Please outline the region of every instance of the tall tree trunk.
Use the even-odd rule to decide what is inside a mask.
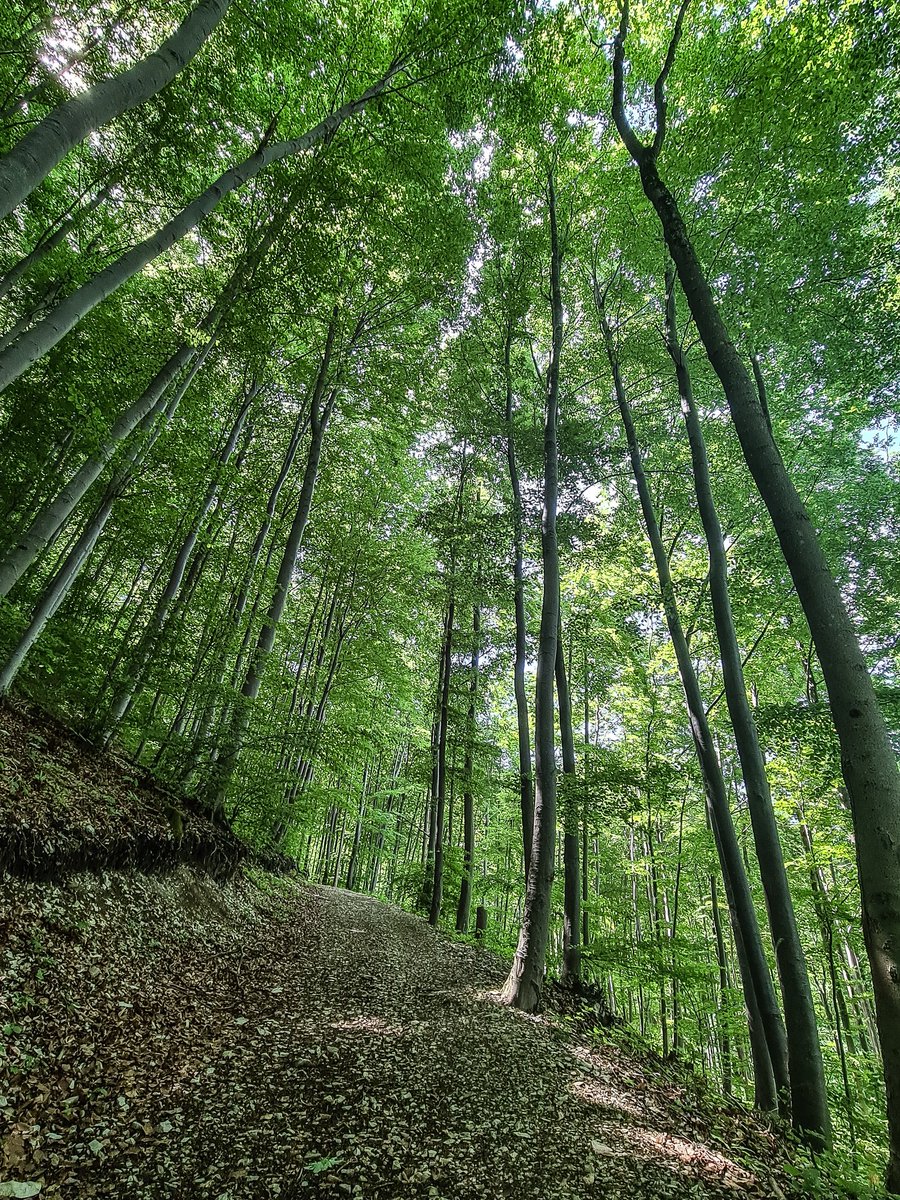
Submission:
[[[457,555],[456,551],[457,531],[463,515],[465,485],[468,465],[468,445],[463,445],[459,482],[451,521],[447,610],[442,651],[441,686],[438,711],[438,728],[435,785],[432,809],[433,831],[433,874],[431,884],[428,922],[435,927],[439,921],[443,895],[444,838],[444,818],[447,788],[446,756],[449,721],[449,699],[452,662],[452,647],[454,622]]]
[[[584,753],[584,790],[582,804],[581,889],[582,948],[588,948],[590,941],[590,926],[588,905],[589,895],[589,849],[588,826],[589,751],[590,741],[589,699],[587,657],[587,646],[585,641],[583,652],[583,731]]]
[[[156,374],[142,395],[117,418],[98,450],[89,456],[56,496],[34,519],[26,532],[18,538],[12,549],[0,562],[0,596],[6,595],[17,580],[33,563],[46,544],[76,507],[125,439],[185,368],[187,383],[181,383],[181,395],[211,352],[230,307],[237,294],[249,284],[288,220],[296,194],[292,192],[286,204],[270,219],[253,246],[243,254],[219,296],[196,329],[206,339],[200,348],[187,342],[180,345]]]
[[[722,1089],[726,1096],[731,1094],[732,1082],[731,1044],[728,1023],[728,966],[718,901],[716,880],[714,875],[710,875],[709,879],[712,913],[719,978],[719,1028],[722,1077]]]
[[[481,619],[480,605],[477,600],[473,607],[473,634],[464,764],[463,825],[463,863],[459,897],[456,915],[456,931],[465,933],[469,928],[475,843],[475,833],[473,783],[474,755],[476,736],[476,718],[479,676]]]
[[[174,396],[167,401],[161,396],[154,407],[145,415],[137,431],[137,436],[122,465],[110,481],[96,510],[88,520],[78,538],[44,590],[33,611],[28,625],[0,671],[0,697],[8,692],[32,648],[80,575],[102,534],[116,501],[123,493],[168,423],[177,400]]]
[[[708,547],[710,593],[721,661],[724,688],[743,776],[781,988],[787,1037],[792,1122],[816,1147],[830,1144],[831,1127],[817,1022],[803,948],[799,936],[765,765],[745,684],[741,654],[732,616],[725,545],[714,501],[704,435],[694,401],[688,364],[678,339],[675,310],[674,277],[667,272],[667,345],[675,366],[683,414],[691,449],[695,493]]]
[[[51,349],[95,307],[146,266],[170,248],[215,210],[224,198],[254,178],[267,166],[330,140],[345,121],[364,109],[369,102],[384,92],[400,67],[393,64],[382,78],[355,99],[341,106],[304,135],[290,141],[264,144],[252,155],[227,171],[163,227],[124,254],[63,300],[47,317],[21,336],[16,343],[0,355],[0,393]]]
[[[112,180],[107,176],[107,182],[95,192],[94,196],[85,204],[59,221],[55,229],[50,229],[38,241],[30,252],[11,265],[0,277],[0,299],[4,298],[31,269],[61,243],[76,228],[109,197],[119,173],[112,172]]]
[[[831,712],[841,748],[841,764],[853,818],[865,940],[872,976],[885,1076],[890,1148],[886,1179],[887,1189],[900,1195],[900,903],[900,777],[894,752],[855,629],[814,528],[777,447],[760,394],[727,329],[678,206],[656,167],[666,130],[665,85],[680,36],[685,0],[655,89],[657,128],[651,147],[640,142],[629,124],[625,100],[624,42],[628,31],[628,8],[624,5],[614,51],[614,119],[625,145],[637,163],[644,192],[654,208],[707,356],[722,384],[744,457],[768,510],[812,635],[827,688]]]
[[[115,421],[98,449],[94,451],[68,480],[54,498],[45,505],[0,562],[0,596],[5,596],[19,579],[32,565],[82,500],[124,441],[157,404],[182,371],[186,369],[186,381],[190,382],[212,349],[214,336],[200,348],[186,343],[181,345],[158,371],[145,390]]]
[[[144,633],[128,666],[125,679],[113,697],[108,710],[100,740],[103,745],[107,746],[140,692],[144,670],[157,651],[164,636],[170,611],[181,588],[188,565],[206,520],[218,497],[223,470],[234,452],[250,406],[261,389],[262,384],[254,383],[243,400],[218,458],[217,465],[198,510],[176,554],[167,582],[154,608]]]
[[[763,1025],[780,1105],[786,1104],[789,1094],[786,1037],[760,935],[759,925],[736,835],[720,764],[710,732],[705,708],[675,598],[667,554],[660,531],[637,440],[632,415],[623,384],[613,334],[605,310],[605,299],[598,284],[595,293],[606,349],[647,535],[656,565],[663,608],[685,696],[694,745],[710,807],[711,822],[735,924],[735,941],[742,946],[749,977],[742,979],[749,1010],[757,1006]]]
[[[581,869],[580,858],[577,785],[577,772],[572,721],[571,701],[562,640],[561,620],[558,630],[555,671],[563,773],[559,807],[562,815],[563,831],[564,912],[563,927],[563,948],[561,978],[563,985],[577,991],[581,983]]]
[[[225,648],[220,656],[218,667],[210,686],[211,694],[204,707],[184,772],[184,781],[190,780],[197,768],[209,741],[222,687],[228,667],[228,649],[232,639],[239,631],[261,555],[273,523],[280,495],[293,466],[299,446],[308,426],[309,416],[308,411],[298,413],[280,470],[270,490],[264,515],[257,532],[243,575],[242,582],[225,618],[226,633],[222,639]]]
[[[0,221],[6,218],[41,182],[62,159],[91,133],[123,113],[141,105],[161,90],[184,69],[202,47],[225,14],[231,0],[200,0],[175,32],[153,53],[118,76],[103,81],[59,105],[26,134],[0,161]]]
[[[505,414],[506,451],[512,497],[513,537],[513,566],[515,633],[514,688],[516,706],[519,765],[519,781],[525,879],[529,874],[534,818],[534,783],[532,771],[531,737],[525,676],[527,657],[527,630],[524,601],[523,534],[522,499],[513,430],[513,392],[510,356],[513,329],[509,324],[504,342]]]
[[[433,861],[433,875],[429,907],[429,923],[435,927],[439,922],[443,896],[444,832],[444,819],[447,783],[446,758],[449,717],[449,695],[452,659],[452,647],[455,604],[452,590],[454,585],[451,577],[442,651],[441,686],[438,719],[438,736],[436,750],[436,788],[433,806],[434,838]]]
[[[311,437],[303,479],[293,521],[287,538],[269,605],[246,673],[227,737],[226,746],[218,761],[207,788],[207,797],[212,811],[220,812],[249,727],[251,707],[258,696],[264,672],[287,600],[296,565],[297,558],[310,513],[325,433],[337,398],[337,389],[333,387],[326,400],[325,395],[338,320],[338,309],[331,316],[324,349],[310,399],[310,421]]]
[[[563,337],[563,312],[560,277],[561,254],[556,211],[555,182],[551,171],[548,181],[548,193],[551,247],[550,279],[552,327],[551,353],[546,376],[543,507],[541,533],[543,588],[535,697],[535,787],[534,829],[523,916],[514,962],[502,992],[502,1001],[530,1013],[540,1005],[549,931],[556,838],[556,784],[554,698],[554,678],[558,639],[560,578],[556,521],[558,501],[558,431],[559,371]]]

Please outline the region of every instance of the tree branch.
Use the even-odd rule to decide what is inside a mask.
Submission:
[[[613,70],[613,99],[612,112],[614,123],[627,150],[639,165],[646,157],[648,150],[636,135],[627,117],[625,105],[625,67],[624,46],[628,34],[629,14],[629,0],[621,0],[619,29],[614,39]]]
[[[662,68],[654,86],[654,97],[656,112],[656,130],[653,142],[649,152],[651,158],[656,160],[662,148],[666,131],[666,119],[667,103],[665,93],[665,85],[673,64],[682,33],[684,20],[690,0],[682,0]]]

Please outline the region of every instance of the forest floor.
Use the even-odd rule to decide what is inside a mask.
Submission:
[[[526,1017],[496,1003],[504,967],[492,954],[438,935],[422,920],[366,897],[264,876],[223,885],[182,866],[167,876],[77,875],[58,885],[6,879],[0,909],[6,913],[3,1015],[7,1058],[0,1068],[3,1180],[42,1185],[40,1192],[0,1190],[0,1194],[57,1197],[212,1197],[221,1200],[298,1196],[399,1198],[535,1197],[780,1197],[792,1194],[776,1138],[746,1113],[717,1105],[672,1073],[655,1076],[654,1061],[581,1038],[558,1017]]]
[[[189,866],[166,825],[166,797],[51,723],[3,708],[0,719],[0,1196],[256,1200],[310,1196],[388,1200],[643,1198],[791,1197],[805,1195],[787,1169],[785,1140],[748,1113],[704,1090],[686,1068],[590,1035],[589,1025],[557,1013],[532,1018],[500,1006],[496,995],[507,968],[490,951],[437,934],[421,919],[372,899],[239,865],[228,836],[194,818]],[[210,866],[238,870],[228,881],[214,878]],[[83,871],[86,858],[118,869]],[[149,855],[150,872],[133,867]]]

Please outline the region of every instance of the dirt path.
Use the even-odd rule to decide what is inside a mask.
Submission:
[[[114,877],[75,880],[58,888],[20,883],[3,885],[10,913],[3,968],[10,982],[2,1018],[10,1031],[0,1073],[5,1128],[1,1180],[40,1183],[42,1197],[173,1197],[242,1200],[310,1195],[388,1200],[496,1198],[781,1196],[786,1185],[760,1179],[703,1139],[710,1118],[673,1084],[656,1085],[642,1066],[614,1048],[587,1049],[551,1022],[502,1009],[491,995],[503,977],[496,958],[435,934],[423,921],[358,895],[291,884],[265,898],[250,883],[223,889],[183,871],[167,880]],[[758,1159],[773,1145],[766,1132],[745,1121],[746,1139]]]

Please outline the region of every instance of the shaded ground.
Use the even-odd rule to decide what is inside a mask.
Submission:
[[[78,734],[31,705],[19,700],[0,702],[0,869],[32,878],[51,879],[82,870],[117,869],[135,866],[142,870],[167,871],[182,863],[196,865],[224,879],[231,875],[241,862],[257,857],[223,824],[213,822],[194,800],[165,791],[147,771],[126,760],[100,750]]]
[[[500,963],[485,951],[449,942],[418,919],[364,897],[271,878],[220,885],[182,868],[165,878],[134,875],[76,876],[58,886],[10,879],[1,885],[0,913],[4,913],[5,1059],[0,1059],[3,1168],[0,1179],[40,1183],[44,1197],[211,1197],[226,1200],[305,1196],[461,1200],[478,1197],[590,1198],[788,1196],[791,1188],[775,1168],[775,1140],[747,1115],[715,1109],[612,1046],[591,1049],[549,1018],[529,1018],[499,1006],[491,994],[503,977]],[[768,1166],[747,1170],[737,1159]]]

